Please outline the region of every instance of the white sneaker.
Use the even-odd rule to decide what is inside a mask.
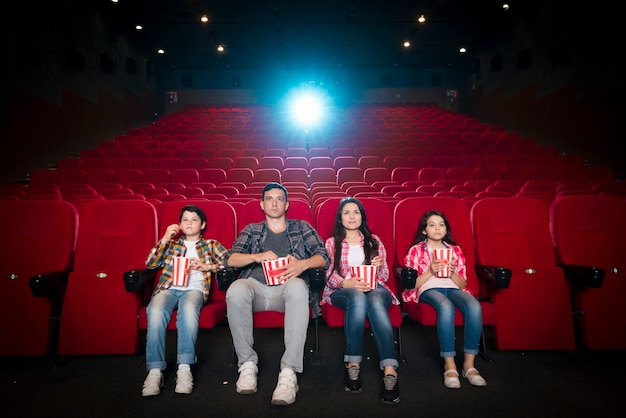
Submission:
[[[271,403],[274,405],[289,405],[294,403],[296,399],[296,394],[299,389],[297,381],[297,377],[293,369],[285,368],[279,373],[277,385],[273,393]]]
[[[193,377],[190,368],[184,368],[182,369],[178,369],[177,372],[175,392],[182,394],[190,394],[193,389]]]
[[[236,383],[236,389],[237,393],[242,394],[252,394],[257,392],[257,375],[258,369],[255,363],[251,361],[247,361],[240,366],[238,370],[239,374],[239,377]]]
[[[152,369],[148,374],[143,384],[142,392],[142,396],[154,396],[160,394],[160,390],[163,386],[163,376],[161,371],[157,369]]]

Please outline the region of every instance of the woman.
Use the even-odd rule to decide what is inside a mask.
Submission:
[[[414,241],[405,258],[405,266],[415,269],[418,274],[414,288],[403,290],[403,301],[408,302],[423,302],[432,305],[437,311],[437,327],[441,356],[444,360],[444,387],[456,389],[460,387],[459,375],[455,361],[455,330],[454,321],[455,305],[464,315],[464,357],[462,375],[473,386],[486,386],[486,382],[474,366],[475,359],[482,329],[482,310],[479,302],[466,288],[465,259],[462,249],[452,240],[450,224],[443,213],[434,210],[427,212],[422,216]],[[452,249],[451,262],[433,257],[434,249]]]
[[[366,319],[369,320],[379,354],[380,368],[383,372],[383,381],[381,396],[383,403],[393,404],[400,401],[397,369],[399,365],[396,356],[392,327],[387,310],[392,303],[400,304],[397,298],[385,284],[389,278],[389,271],[386,261],[386,250],[379,237],[370,231],[362,203],[353,197],[345,197],[339,204],[331,237],[326,240],[325,245],[330,258],[331,268],[327,270],[326,281],[321,304],[329,303],[345,310],[344,327],[346,343],[344,358],[345,365],[344,386],[346,391],[352,393],[360,393],[362,389],[360,374],[360,365],[362,361],[362,343]],[[351,266],[376,265],[375,288],[371,288],[361,277],[354,277],[351,273]]]

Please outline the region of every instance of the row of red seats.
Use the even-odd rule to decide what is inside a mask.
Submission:
[[[109,169],[116,170],[123,168],[164,168],[168,169],[187,168],[198,169],[212,167],[227,168],[246,167],[255,170],[261,168],[276,168],[280,170],[287,168],[305,168],[309,170],[313,168],[328,167],[338,169],[344,167],[358,167],[364,169],[372,167],[385,167],[391,169],[398,167],[412,167],[416,168],[433,167],[439,168],[468,167],[472,168],[483,167],[523,167],[527,168],[551,166],[555,168],[566,167],[584,168],[585,162],[579,155],[539,155],[532,157],[526,154],[512,154],[458,155],[442,154],[428,155],[424,154],[416,155],[409,154],[380,156],[367,149],[353,151],[347,148],[336,148],[331,152],[325,149],[317,155],[313,155],[317,149],[312,149],[308,152],[304,149],[290,149],[291,155],[286,157],[279,155],[256,155],[250,150],[244,155],[233,155],[224,150],[215,153],[216,157],[202,157],[192,153],[187,156],[166,150],[162,156],[145,150],[133,155],[127,154],[119,156],[82,156],[78,158],[65,158],[58,161],[57,170],[72,169]],[[261,150],[254,150],[260,154]]]
[[[376,199],[365,197],[371,228],[380,235],[388,250],[389,262],[399,280],[404,255],[413,238],[421,212],[436,208],[448,214],[456,241],[464,248],[469,264],[468,277],[475,295],[481,297],[485,325],[493,326],[493,345],[498,350],[574,350],[575,338],[570,297],[576,310],[586,313],[575,318],[582,347],[590,349],[626,349],[626,337],[614,331],[624,328],[626,319],[613,311],[620,306],[617,299],[624,291],[623,258],[618,245],[626,231],[626,222],[621,221],[626,201],[609,197],[587,196],[567,196],[554,201],[549,211],[535,199],[513,198],[485,199],[476,203],[471,211],[456,198],[434,197],[404,199],[393,208]],[[145,302],[144,295],[126,291],[121,280],[125,271],[142,268],[146,254],[168,223],[175,222],[181,206],[192,201],[170,203],[159,213],[150,202],[105,200],[91,202],[77,211],[71,204],[61,201],[20,200],[0,207],[0,221],[6,234],[1,251],[7,256],[2,275],[13,279],[2,282],[1,301],[14,315],[2,317],[2,329],[7,337],[1,348],[0,355],[43,355],[54,349],[61,355],[127,354],[138,352],[139,313]],[[228,244],[246,223],[262,218],[257,201],[252,201],[237,211],[226,202],[194,201],[205,209],[209,220],[206,234]],[[292,212],[291,216],[308,218],[324,238],[329,236],[338,202],[337,198],[326,200],[313,219],[310,212]],[[595,266],[604,270],[603,283],[566,282],[567,269],[559,269],[559,263]],[[498,286],[488,279],[479,286],[480,266],[501,266],[513,272],[507,287]],[[59,293],[53,293],[53,278],[41,276],[39,297],[33,297],[28,278],[52,271],[64,272],[69,278]],[[414,320],[426,325],[434,325],[435,314],[428,306],[403,304],[402,308]],[[223,295],[215,289],[211,303],[213,322],[205,318],[207,328],[225,318]],[[22,250],[30,246],[49,249],[34,259]],[[575,243],[574,249],[568,249],[567,243]],[[13,222],[25,218],[30,222]]]

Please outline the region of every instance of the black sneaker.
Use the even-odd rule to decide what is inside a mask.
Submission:
[[[360,368],[356,366],[345,367],[344,386],[345,392],[356,393],[361,393],[362,389],[362,385],[360,377]]]
[[[383,403],[388,404],[395,404],[400,401],[399,392],[399,388],[398,377],[391,375],[386,375],[383,379],[383,386],[381,391],[381,395]]]

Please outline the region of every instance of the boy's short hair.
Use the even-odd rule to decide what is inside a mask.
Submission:
[[[265,195],[267,191],[274,189],[279,189],[283,191],[285,195],[285,201],[288,201],[288,194],[287,190],[282,184],[275,182],[269,182],[264,188],[262,192],[262,200],[264,200]]]

